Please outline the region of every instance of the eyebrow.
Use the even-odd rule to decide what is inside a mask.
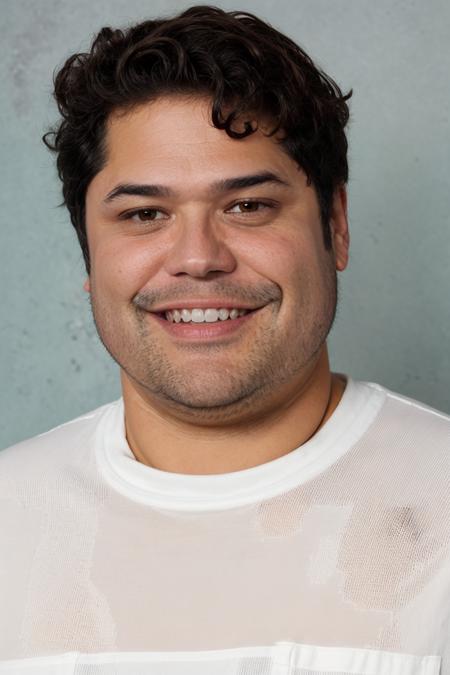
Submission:
[[[291,187],[291,185],[276,174],[268,171],[260,172],[260,173],[219,180],[215,182],[210,186],[213,193],[219,194],[264,184],[270,183],[287,187]],[[149,197],[173,197],[176,193],[169,187],[157,184],[141,184],[126,183],[118,185],[111,191],[107,195],[104,200],[105,203],[109,203],[123,196],[127,195]]]

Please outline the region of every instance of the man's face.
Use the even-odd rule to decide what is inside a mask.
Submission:
[[[122,375],[150,402],[199,415],[224,413],[266,404],[282,390],[290,397],[303,387],[320,355],[334,317],[336,302],[336,266],[345,267],[343,254],[325,250],[316,192],[296,163],[281,149],[276,140],[259,130],[246,139],[236,140],[211,125],[208,100],[170,97],[134,108],[130,113],[110,117],[107,130],[107,162],[88,187],[86,202],[86,220],[92,272],[84,288],[90,291],[94,318],[102,342],[122,369]],[[174,310],[244,310],[245,315],[226,319],[226,313],[205,312],[208,322],[184,322],[183,318],[202,320],[201,312],[179,316]],[[342,191],[335,196],[333,211],[335,222],[345,220],[345,196]]]

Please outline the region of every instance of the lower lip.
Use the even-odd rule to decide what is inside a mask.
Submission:
[[[255,310],[235,319],[227,319],[224,321],[197,323],[185,323],[183,322],[177,323],[166,320],[155,314],[151,315],[167,333],[168,332],[171,336],[183,339],[206,340],[210,340],[230,335],[241,329],[259,310]]]

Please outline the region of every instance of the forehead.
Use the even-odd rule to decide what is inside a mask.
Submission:
[[[168,170],[177,173],[181,170],[206,170],[210,173],[239,169],[252,168],[256,165],[281,170],[297,166],[284,151],[276,138],[267,136],[271,125],[266,121],[258,122],[258,131],[243,139],[233,139],[224,131],[214,127],[211,120],[211,103],[209,99],[178,96],[170,96],[137,106],[127,111],[113,113],[108,120],[106,130],[106,168],[115,171],[127,166],[139,166],[160,171]],[[244,129],[237,122],[237,131]]]

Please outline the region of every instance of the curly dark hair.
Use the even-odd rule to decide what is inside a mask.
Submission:
[[[208,95],[212,103],[211,116],[213,125],[235,139],[246,137],[256,130],[249,121],[244,123],[244,131],[237,131],[233,124],[251,114],[253,119],[259,115],[274,121],[271,135],[281,131],[281,146],[301,167],[317,192],[323,226],[325,248],[331,249],[330,211],[334,190],[348,181],[347,142],[344,129],[349,117],[347,102],[353,92],[344,95],[336,83],[314,65],[310,57],[290,39],[252,14],[239,11],[227,12],[213,6],[194,6],[171,19],[148,20],[123,30],[103,28],[95,38],[89,52],[71,55],[54,78],[54,94],[62,119],[59,126],[45,134],[43,139],[48,148],[56,152],[58,173],[63,185],[63,197],[78,236],[88,274],[90,265],[85,218],[85,198],[88,185],[105,164],[105,123],[112,111],[125,109],[171,93]]]

